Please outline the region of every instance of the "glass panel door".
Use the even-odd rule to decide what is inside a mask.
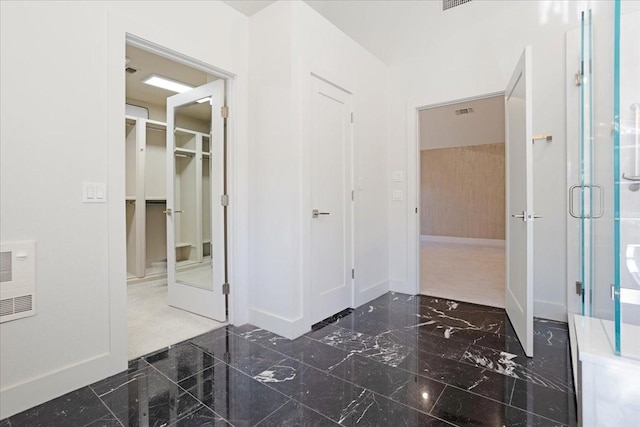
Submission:
[[[167,198],[167,231],[168,297],[169,305],[220,321],[226,321],[224,286],[226,274],[225,253],[225,231],[224,224],[225,208],[221,203],[221,197],[224,193],[224,122],[221,116],[221,108],[224,104],[224,81],[218,80],[177,95],[167,98],[167,148],[172,155],[168,155]]]

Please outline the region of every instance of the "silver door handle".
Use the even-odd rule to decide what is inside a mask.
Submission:
[[[312,218],[318,218],[320,214],[321,215],[330,215],[330,213],[328,212],[319,212],[319,210],[318,209],[314,209],[313,211],[312,209]]]
[[[163,211],[164,214],[170,215],[174,213],[181,213],[185,212],[182,210],[178,210],[174,211],[173,212],[171,208],[167,208],[169,209]]]
[[[524,210],[522,214],[512,214],[511,216],[514,218],[520,218],[524,220],[525,222],[526,220],[526,218]]]

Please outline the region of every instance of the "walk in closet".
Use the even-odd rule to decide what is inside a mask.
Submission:
[[[164,278],[167,271],[167,229],[166,204],[167,170],[166,123],[141,117],[125,116],[126,145],[126,213],[127,235],[127,275],[130,282]],[[176,146],[173,153],[175,172],[175,212],[177,216],[175,234],[176,268],[188,278],[188,271],[210,261],[211,251],[211,161],[210,140],[209,133],[176,126],[175,133]]]

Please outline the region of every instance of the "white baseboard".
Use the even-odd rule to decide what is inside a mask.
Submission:
[[[354,308],[366,303],[381,296],[389,291],[389,281],[386,280],[381,282],[360,291],[356,293],[355,298],[354,304]]]
[[[6,418],[65,394],[113,375],[122,370],[126,369],[126,365],[119,370],[114,370],[114,363],[112,354],[104,353],[71,365],[19,384],[9,386],[0,390],[0,419]]]
[[[295,319],[288,319],[278,315],[254,308],[249,308],[249,323],[258,327],[282,336],[289,339],[294,339],[306,333],[310,330],[310,325],[308,325],[304,322],[304,318],[300,317]]]
[[[505,247],[505,240],[499,239],[466,238],[464,237],[436,236],[428,235],[421,235],[419,240],[429,242],[452,243],[466,244],[479,245],[490,246]]]
[[[558,321],[563,322],[567,322],[568,320],[566,308],[561,304],[554,303],[542,301],[534,301],[534,316],[540,318]]]
[[[419,290],[419,286],[416,292],[416,286],[407,282],[406,280],[389,280],[389,291],[406,294],[411,295],[415,295]]]

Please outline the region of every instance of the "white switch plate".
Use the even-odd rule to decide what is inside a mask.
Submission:
[[[403,180],[403,171],[394,171],[392,175],[392,181],[395,182],[402,182]]]
[[[402,190],[394,190],[392,194],[392,200],[395,201],[402,201],[403,199],[403,194]]]
[[[87,182],[83,182],[82,187],[82,201],[85,203],[106,203],[106,183]]]

